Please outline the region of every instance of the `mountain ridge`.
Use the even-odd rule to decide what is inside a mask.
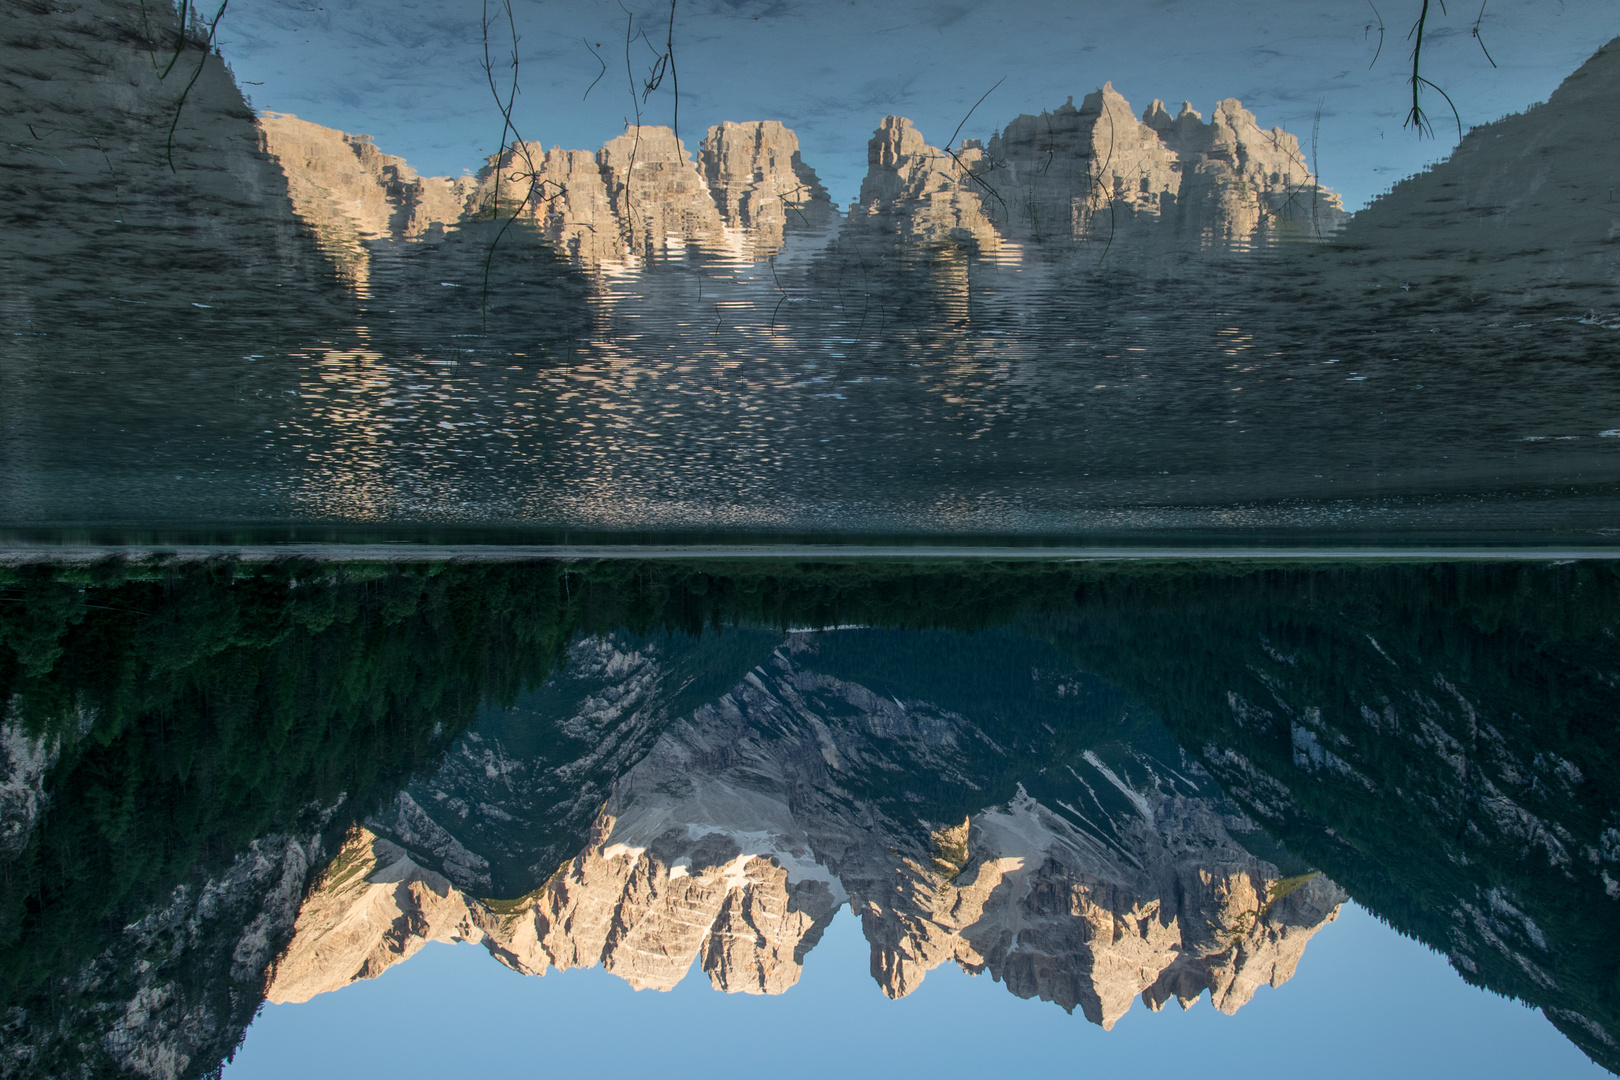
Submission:
[[[1107,84],[1074,108],[1073,99],[1053,112],[1016,118],[985,147],[971,139],[954,149],[931,147],[905,117],[885,116],[870,141],[868,174],[849,213],[924,244],[967,242],[991,251],[1005,242],[1113,240],[1122,223],[1131,234],[1162,232],[1204,248],[1241,248],[1271,242],[1289,229],[1331,235],[1346,219],[1338,198],[1315,181],[1294,137],[1277,128],[1267,131],[1234,99],[1221,101],[1208,125],[1188,103],[1173,121],[1156,99],[1138,121],[1128,102]],[[264,147],[286,170],[297,211],[344,267],[355,259],[359,240],[419,240],[431,229],[502,214],[526,222],[578,265],[621,265],[693,245],[758,261],[778,250],[790,228],[827,228],[837,213],[814,171],[801,157],[796,135],[777,121],[726,122],[709,128],[693,157],[669,127],[633,124],[594,153],[520,142],[487,159],[475,176],[423,178],[369,141],[281,113],[263,112],[258,121]],[[1015,207],[996,188],[1010,180],[1019,190]]]
[[[1155,1010],[1174,997],[1187,1006],[1207,990],[1218,1009],[1234,1013],[1262,986],[1287,981],[1312,933],[1332,918],[1345,894],[1320,874],[1293,878],[1234,839],[1245,820],[1223,804],[1197,765],[1152,766],[1140,747],[1083,751],[1070,799],[1091,799],[1089,811],[1044,805],[1017,783],[1008,802],[986,805],[978,757],[1006,757],[997,735],[944,706],[915,698],[894,698],[811,667],[821,635],[793,634],[729,691],[672,724],[612,789],[581,852],[516,901],[475,900],[450,879],[479,883],[460,854],[446,857],[442,875],[389,836],[386,816],[350,837],[329,881],[315,889],[267,993],[271,1001],[302,1001],[407,959],[428,940],[478,942],[503,963],[527,975],[597,964],[638,988],[671,989],[695,962],[722,991],[775,994],[790,989],[827,924],[845,907],[860,916],[877,985],[892,999],[909,995],[932,968],[948,962],[1111,1027],[1138,997]],[[879,795],[874,780],[893,786],[898,770],[951,776],[973,811],[953,822],[919,821],[916,813],[950,814],[948,807]],[[581,642],[569,665],[598,663],[603,644]],[[1045,695],[1076,700],[1082,689],[1058,681]],[[1112,698],[1087,703],[1108,713]]]

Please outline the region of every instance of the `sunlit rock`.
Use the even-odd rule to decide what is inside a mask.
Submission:
[[[488,917],[484,907],[455,889],[446,878],[417,864],[402,848],[359,829],[346,842],[299,912],[298,930],[285,952],[277,960],[266,996],[273,1002],[300,1002],[354,980],[374,977],[397,961],[410,957],[429,941],[480,940]]]
[[[627,249],[625,232],[615,216],[613,203],[596,157],[592,152],[555,147],[547,152],[538,144],[519,143],[508,149],[499,162],[491,161],[481,173],[473,204],[475,213],[486,216],[515,215],[530,221],[555,248],[576,264],[593,266],[624,261]]]
[[[868,143],[868,171],[862,183],[859,202],[851,214],[858,221],[864,218],[881,230],[908,241],[934,245],[956,243],[987,251],[1000,247],[1001,235],[992,222],[983,201],[989,189],[982,175],[986,164],[983,148],[969,142],[954,152],[931,146],[906,117],[885,116]]]
[[[456,224],[464,215],[472,184],[469,178],[421,177],[401,158],[378,151],[369,136],[351,135],[304,121],[290,114],[267,112],[257,118],[265,149],[281,166],[296,213],[314,232],[321,247],[346,279],[359,284],[369,276],[370,255],[364,241],[414,239],[434,228]]]
[[[887,996],[904,997],[941,963],[989,974],[1021,997],[1046,999],[1108,1028],[1141,996],[1154,1009],[1174,996],[1186,1004],[1208,991],[1217,1008],[1235,1012],[1260,987],[1289,979],[1310,936],[1334,917],[1345,894],[1320,874],[1289,877],[1239,844],[1230,808],[1166,771],[1134,784],[1088,750],[1080,783],[1105,794],[1088,817],[1071,808],[1051,807],[1024,792],[954,823],[918,824],[886,803],[851,797],[868,769],[883,777],[963,769],[987,736],[963,717],[924,702],[904,702],[799,665],[794,657],[815,645],[798,635],[730,691],[671,726],[613,789],[583,848],[533,892],[512,901],[475,901],[437,873],[423,870],[397,845],[362,830],[307,905],[269,991],[272,1000],[294,1000],[379,973],[432,940],[475,941],[519,972],[601,966],[638,988],[671,989],[696,963],[716,988],[730,992],[779,994],[798,982],[805,957],[843,906],[859,917],[871,950],[871,973]]]
[[[1347,218],[1338,197],[1321,186],[1295,137],[1277,128],[1265,129],[1233,98],[1219,103],[1209,123],[1186,102],[1175,117],[1156,99],[1137,120],[1128,102],[1107,83],[1075,108],[1072,100],[1052,112],[1016,117],[990,144],[988,155],[996,170],[1006,211],[1001,220],[1010,232],[1022,238],[1123,243],[1149,235],[1193,249],[1243,247],[1288,234],[1322,237],[1335,232]]]
[[[653,126],[632,127],[626,133],[606,143],[596,156],[618,221],[632,251],[643,256],[664,252],[677,253],[688,241],[718,243],[722,230],[718,211],[697,166],[671,128]]]
[[[790,220],[807,225],[826,223],[833,208],[813,169],[802,161],[796,134],[776,121],[726,122],[710,128],[701,146],[700,165],[726,227],[748,231],[756,244],[769,247],[779,246]]]

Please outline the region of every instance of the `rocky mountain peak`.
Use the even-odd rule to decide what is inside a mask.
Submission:
[[[868,160],[869,170],[881,170],[898,171],[902,164],[924,153],[927,148],[926,141],[909,118],[891,115],[880,120],[868,145]]]
[[[803,163],[796,134],[777,121],[725,122],[709,129],[700,151],[700,167],[726,227],[754,232],[757,243],[779,247],[789,214],[806,222],[827,220],[833,207],[815,172]]]
[[[970,175],[985,162],[985,150],[967,143],[956,153],[931,146],[907,117],[887,116],[880,122],[868,144],[868,169],[854,213],[882,231],[895,234],[904,242],[927,244],[966,243],[987,251],[1000,246],[1001,237],[981,201],[981,194]]]
[[[1100,89],[1085,96],[1078,113],[1099,116],[1111,113],[1122,113],[1133,116],[1129,102],[1113,88],[1111,82],[1104,83]],[[1072,96],[1067,100],[1072,104]]]
[[[351,135],[305,121],[291,114],[266,112],[256,119],[263,149],[281,164],[293,205],[341,276],[352,284],[361,285],[369,278],[370,253],[364,242],[385,238],[416,239],[435,227],[455,225],[465,215],[472,182],[466,179],[422,178],[401,158],[381,152],[367,135]]]
[[[1241,247],[1266,240],[1289,228],[1325,236],[1348,220],[1337,197],[1321,187],[1301,153],[1297,139],[1278,128],[1261,130],[1255,117],[1233,98],[1219,102],[1208,125],[1187,101],[1173,119],[1161,100],[1155,100],[1137,120],[1128,102],[1107,83],[1074,110],[1071,99],[1055,110],[1016,118],[989,144],[989,163],[997,172],[998,204],[1011,204],[998,216],[994,205],[985,207],[1006,235],[1021,239],[1117,240],[1122,233],[1173,242],[1184,249]]]
[[[927,824],[868,794],[869,778],[970,769],[965,749],[996,744],[962,715],[924,701],[904,701],[807,666],[815,648],[798,634],[730,690],[671,725],[617,784],[597,816],[585,846],[536,890],[514,901],[475,901],[393,841],[360,829],[308,904],[268,993],[273,1001],[295,1000],[375,974],[433,940],[478,942],[506,965],[525,973],[600,965],[639,988],[671,989],[696,963],[716,988],[729,992],[779,994],[798,982],[805,956],[844,905],[858,916],[871,947],[871,974],[888,997],[906,996],[937,966],[949,962],[1004,982],[1015,995],[1046,999],[1108,1028],[1140,997],[1152,1008],[1209,992],[1218,1009],[1234,1012],[1261,986],[1290,978],[1310,935],[1333,918],[1345,894],[1319,874],[1290,879],[1233,839],[1228,810],[1169,773],[1132,781],[1093,752],[1077,760],[1095,819],[1051,807],[1019,786],[1012,799],[951,822]]]
[[[277,963],[269,993],[273,1002],[302,1002],[330,988],[332,973],[345,970],[351,980],[374,978],[391,965],[414,954],[430,940],[464,940],[470,936],[483,908],[456,889],[445,877],[418,864],[402,847],[362,832],[350,836],[299,912],[300,928]]]
[[[1143,112],[1142,121],[1154,130],[1162,133],[1174,125],[1174,118],[1168,111],[1161,99],[1154,99],[1148,108]]]
[[[801,161],[796,135],[777,121],[728,122],[709,129],[696,162],[670,127],[633,125],[595,152],[518,142],[487,160],[474,178],[421,178],[400,158],[380,153],[367,137],[349,135],[283,114],[267,113],[258,120],[265,146],[286,172],[293,206],[347,282],[362,284],[377,244],[429,238],[435,228],[454,228],[476,220],[514,213],[531,225],[562,255],[583,266],[623,263],[692,244],[717,251],[734,248],[724,237],[725,228],[744,230],[758,256],[776,250],[792,223],[825,224],[832,206],[814,171]]]
[[[1337,198],[1319,185],[1293,136],[1277,128],[1266,130],[1233,98],[1218,103],[1208,124],[1188,101],[1175,116],[1157,99],[1139,117],[1109,82],[1075,105],[1073,95],[1054,110],[1013,119],[985,145],[971,139],[954,148],[933,147],[907,117],[884,116],[868,144],[868,168],[854,212],[855,228],[873,227],[911,245],[963,245],[984,254],[1029,241],[1100,242],[1123,251],[1241,248],[1274,239],[1288,230],[1326,236],[1346,219]],[[366,140],[271,112],[260,119],[265,145],[286,170],[291,201],[345,278],[358,285],[379,242],[432,238],[433,231],[509,212],[525,218],[560,255],[583,267],[618,264],[697,250],[757,260],[779,250],[792,226],[822,227],[834,221],[833,208],[814,171],[802,161],[797,135],[777,121],[724,122],[707,130],[695,160],[670,127],[634,124],[595,152],[515,145],[484,164],[476,179],[424,178]]]

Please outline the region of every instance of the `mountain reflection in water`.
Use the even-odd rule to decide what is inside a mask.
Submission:
[[[1289,979],[1347,898],[1444,954],[1463,979],[1532,1004],[1596,1063],[1615,1069],[1620,959],[1612,909],[1620,884],[1613,708],[1620,671],[1620,573],[1606,563],[1318,566],[577,561],[516,564],[175,563],[17,564],[0,572],[0,696],[5,702],[0,820],[0,1056],[7,1076],[204,1076],[234,1051],[261,1001],[300,1001],[376,976],[433,940],[474,941],[520,972],[599,965],[637,987],[669,988],[695,963],[720,990],[791,995],[806,958],[834,920],[858,917],[875,981],[897,998],[948,962],[1111,1027],[1139,995],[1150,1009],[1207,995],[1226,1013]]]
[[[119,0],[81,0],[66,7],[25,4],[5,33],[7,68],[35,73],[8,92],[3,210],[0,525],[448,523],[567,529],[920,534],[1325,533],[1391,536],[1604,537],[1612,527],[1620,448],[1613,173],[1620,48],[1607,44],[1541,105],[1469,132],[1451,159],[1347,216],[1302,141],[1229,100],[1195,106],[1130,103],[1108,86],[1005,121],[994,138],[942,147],[901,116],[877,117],[859,201],[835,208],[791,131],[766,117],[689,133],[635,124],[595,152],[514,141],[469,176],[428,178],[363,138],[248,107],[221,60],[192,45],[200,74],[166,148],[173,98],[143,43],[159,13]]]

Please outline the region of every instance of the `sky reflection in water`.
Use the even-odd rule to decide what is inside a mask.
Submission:
[[[824,189],[836,166],[780,125],[689,130],[682,148],[665,127],[632,128],[595,155],[513,142],[480,177],[422,178],[386,147],[271,113],[251,121],[226,70],[210,60],[176,131],[189,171],[170,173],[129,132],[166,111],[146,57],[90,22],[58,41],[154,85],[126,117],[120,146],[84,129],[101,111],[88,99],[42,82],[15,118],[36,116],[15,232],[29,238],[64,200],[113,200],[112,221],[84,213],[15,248],[6,363],[4,519],[10,526],[331,523],[795,534],[1353,536],[1399,543],[1458,537],[1603,541],[1620,481],[1611,204],[1612,141],[1602,120],[1620,92],[1613,49],[1597,54],[1540,108],[1472,132],[1455,158],[1346,219],[1315,127],[1281,132],[1233,102],[1178,111],[1079,86],[1070,104],[1005,94],[981,106],[994,135],[937,148],[950,131],[882,121],[857,201],[839,211]],[[1491,15],[1526,30],[1498,91],[1535,63],[1599,41],[1605,16],[1580,6],[1535,29],[1519,7]],[[267,7],[247,15],[252,58],[279,17]],[[173,224],[199,197],[216,200],[206,230]],[[1436,23],[1435,63],[1461,45],[1459,26]]]

